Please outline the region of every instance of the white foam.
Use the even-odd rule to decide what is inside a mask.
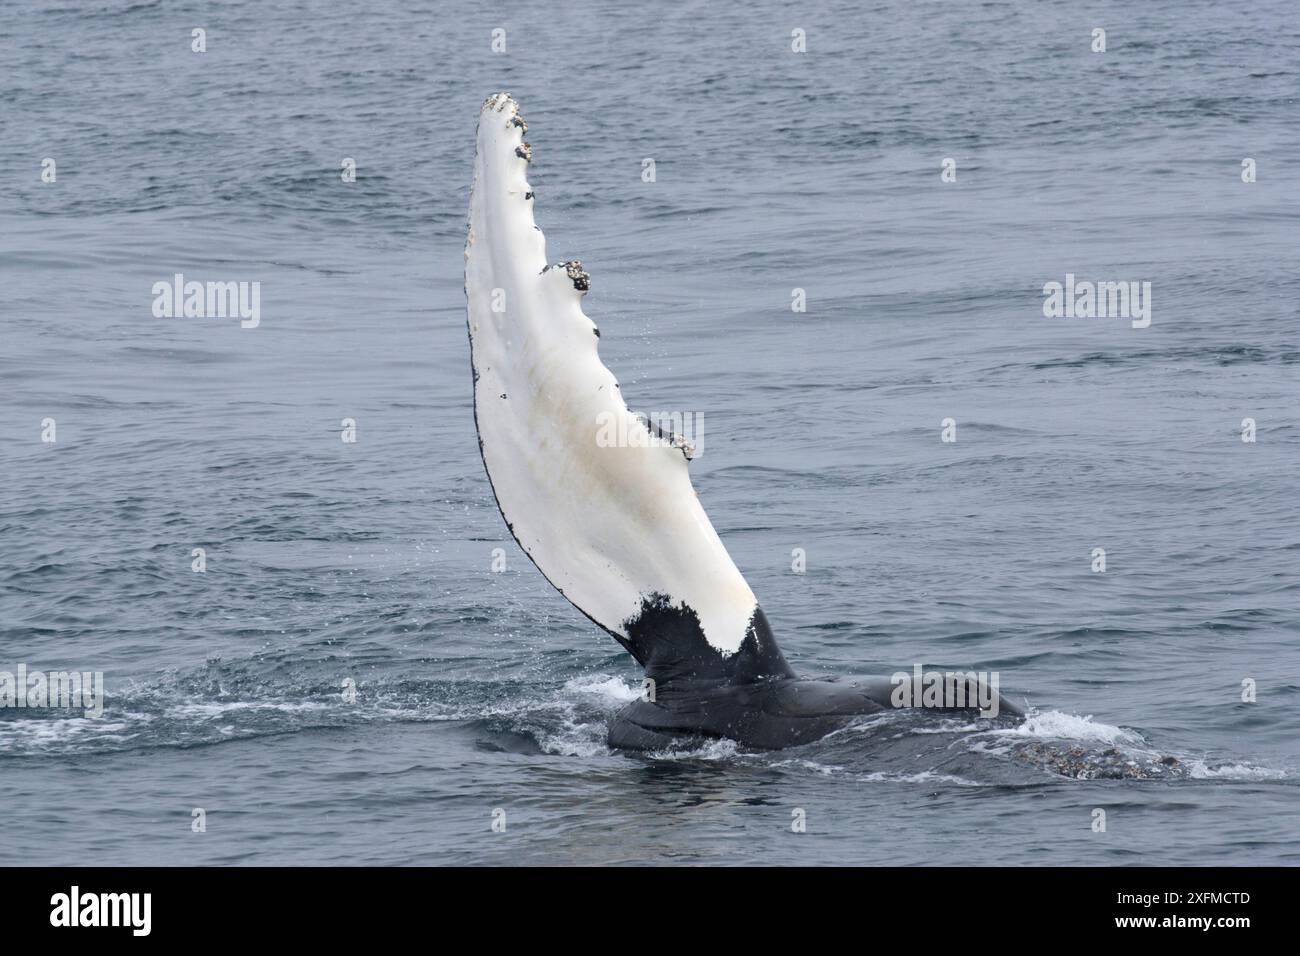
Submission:
[[[800,758],[793,758],[774,762],[770,765],[775,768],[796,767],[827,776],[843,771],[843,767],[835,765],[824,765],[811,760]]]
[[[166,717],[190,717],[209,718],[222,716],[232,712],[256,709],[275,710],[286,713],[328,709],[330,705],[316,701],[226,701],[222,702],[196,703],[179,704],[167,709]]]
[[[612,702],[627,703],[637,699],[641,696],[641,688],[630,684],[618,677],[606,677],[602,675],[587,675],[568,681],[564,686],[564,691],[606,698]]]
[[[733,739],[720,738],[703,742],[697,746],[684,749],[667,749],[648,753],[649,759],[669,761],[696,760],[709,761],[722,761],[731,760],[742,756],[737,743]]]
[[[1092,715],[1081,716],[1050,710],[1046,711],[1031,711],[1023,722],[1013,727],[989,729],[985,734],[992,736],[1074,740],[1096,742],[1114,745],[1142,745],[1146,743],[1143,737],[1135,731],[1094,721]]]
[[[974,787],[986,785],[957,776],[927,770],[915,773],[907,774],[883,772],[875,772],[859,775],[858,779],[871,782],[900,783],[912,784],[917,783],[946,783]]]
[[[130,723],[100,718],[75,717],[44,719],[19,719],[4,721],[0,726],[0,751],[14,751],[30,748],[38,750],[54,744],[66,744],[85,738],[126,739],[130,737],[126,732],[134,729]]]
[[[560,756],[588,758],[611,754],[606,744],[605,724],[597,722],[585,723],[566,716],[560,731],[539,736],[538,744],[543,752]]]
[[[629,683],[620,677],[596,674],[571,679],[564,684],[557,697],[513,709],[516,717],[531,710],[559,711],[560,728],[550,732],[533,731],[537,736],[539,746],[544,752],[564,756],[588,758],[612,754],[607,745],[607,719],[613,712],[640,696],[640,687]],[[590,712],[594,705],[596,713]]]
[[[919,735],[936,734],[969,733],[976,732],[982,729],[978,723],[945,718],[941,720],[937,727],[920,727],[912,728],[907,732]]]
[[[1285,779],[1288,775],[1285,771],[1271,768],[1257,767],[1244,764],[1227,764],[1211,767],[1202,759],[1190,759],[1185,761],[1189,777],[1196,779],[1253,780],[1272,780]]]

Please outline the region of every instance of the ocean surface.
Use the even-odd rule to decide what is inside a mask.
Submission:
[[[0,864],[1252,864],[1300,862],[1300,229],[1300,26],[1292,3],[995,3],[627,4],[31,2],[0,18],[0,670],[103,672],[105,712],[0,708]],[[706,423],[692,479],[718,531],[762,602],[788,660],[803,675],[888,674],[914,666],[998,672],[1003,693],[1033,709],[1021,728],[889,714],[785,753],[746,753],[729,743],[634,757],[605,748],[609,718],[639,691],[640,670],[620,648],[549,587],[508,535],[483,473],[472,418],[462,259],[477,109],[496,90],[513,92],[529,121],[536,209],[552,262],[579,257],[593,278],[585,309],[602,328],[601,351],[634,409],[692,411]],[[1076,280],[1151,282],[1151,326],[1119,318],[1044,317],[1044,284]],[[152,286],[178,274],[197,281],[260,282],[260,319],[155,317]]]

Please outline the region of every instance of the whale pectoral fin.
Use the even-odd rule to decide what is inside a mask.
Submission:
[[[514,538],[545,576],[572,603],[645,662],[655,661],[666,680],[700,668],[738,672],[786,669],[753,594],[705,514],[688,476],[689,444],[630,412],[615,378],[599,359],[595,326],[580,307],[591,278],[576,261],[548,268],[544,238],[533,219],[533,190],[526,177],[533,151],[522,139],[527,126],[508,93],[490,97],[480,111],[465,261],[465,286],[474,383],[474,411],[482,457],[500,510]],[[719,665],[740,655],[747,645],[763,652],[753,661]]]

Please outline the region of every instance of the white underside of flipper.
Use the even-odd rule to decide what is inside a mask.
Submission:
[[[739,650],[757,606],[755,597],[715,532],[692,487],[683,449],[652,435],[627,408],[613,374],[599,360],[595,326],[580,308],[587,280],[576,265],[547,268],[544,237],[534,223],[524,124],[510,95],[500,93],[485,102],[479,118],[465,270],[476,421],[485,465],[500,508],[518,543],[555,587],[594,621],[620,638],[651,595],[664,595],[676,606],[695,610],[707,643],[724,656]],[[633,447],[621,447],[604,439],[611,435],[645,436]]]

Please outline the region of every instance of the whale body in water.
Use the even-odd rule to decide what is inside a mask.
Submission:
[[[580,306],[591,280],[579,261],[548,264],[543,234],[533,220],[534,193],[526,177],[533,150],[523,138],[528,126],[508,93],[489,97],[480,111],[465,257],[465,285],[474,393],[474,414],[482,457],[499,509],[518,544],[559,593],[623,646],[644,668],[651,692],[624,708],[609,726],[609,743],[615,748],[655,750],[699,738],[730,738],[747,747],[776,749],[817,740],[860,716],[896,707],[900,682],[887,678],[813,680],[798,678],[784,657],[762,608],[702,509],[688,476],[689,442],[630,412],[618,383],[598,356],[599,331]],[[989,696],[990,688],[974,675],[953,710]],[[993,691],[999,716],[1021,718],[1020,710]],[[905,698],[919,703],[923,688],[915,685]],[[638,441],[607,441],[610,435],[637,435]]]

